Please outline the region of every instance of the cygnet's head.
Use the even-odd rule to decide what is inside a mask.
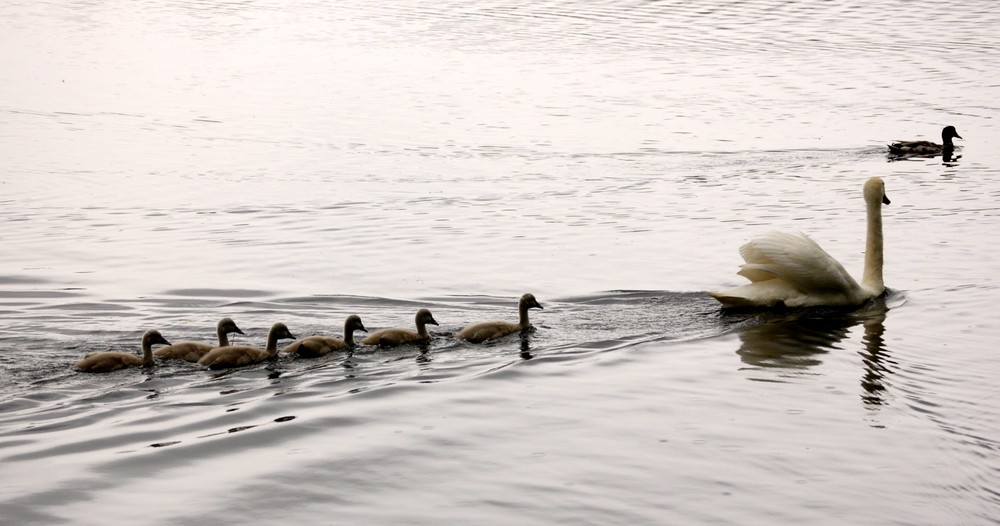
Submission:
[[[279,322],[274,324],[270,330],[269,334],[273,334],[277,340],[284,339],[296,339],[296,337],[292,334],[284,323]]]
[[[142,340],[143,346],[158,344],[171,345],[169,341],[168,341],[161,335],[159,331],[154,329],[150,329],[144,333]]]
[[[227,317],[220,320],[218,327],[222,332],[227,333],[235,333],[245,335],[245,334],[236,324],[231,318]]]
[[[417,325],[439,325],[433,317],[430,311],[425,308],[421,308],[417,313],[415,317],[415,321]]]
[[[519,305],[524,308],[532,308],[545,309],[540,303],[539,304],[533,294],[527,293],[521,297],[519,301]]]
[[[359,330],[363,332],[368,332],[364,326],[361,319],[358,315],[350,315],[345,322],[345,331],[348,332]]]

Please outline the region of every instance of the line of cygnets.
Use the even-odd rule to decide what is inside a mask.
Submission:
[[[123,352],[93,352],[75,364],[75,368],[80,372],[105,373],[129,367],[149,367],[154,365],[154,357],[188,361],[215,369],[239,367],[259,363],[278,355],[278,340],[295,339],[281,351],[310,359],[336,351],[345,351],[355,347],[354,331],[368,332],[359,316],[351,314],[345,321],[343,339],[326,336],[313,336],[297,339],[284,323],[276,323],[269,329],[265,348],[230,345],[228,335],[232,333],[244,334],[232,319],[227,317],[220,320],[217,325],[218,345],[188,341],[171,344],[155,329],[147,330],[141,341],[142,356]],[[475,344],[499,338],[531,328],[527,311],[532,308],[543,309],[532,294],[528,293],[519,298],[519,321],[515,323],[504,321],[486,321],[467,326],[456,334],[458,338]],[[421,308],[415,316],[416,331],[402,328],[386,328],[371,333],[361,340],[362,344],[383,347],[392,347],[405,344],[426,342],[430,337],[426,325],[439,325],[427,308]],[[152,345],[166,345],[153,352]]]

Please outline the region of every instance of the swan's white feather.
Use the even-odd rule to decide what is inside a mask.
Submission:
[[[832,257],[808,236],[800,232],[769,232],[753,239],[740,247],[740,254],[746,262],[738,273],[754,282],[766,280],[768,276],[782,280],[803,293],[852,290],[859,290],[859,285],[837,260]]]

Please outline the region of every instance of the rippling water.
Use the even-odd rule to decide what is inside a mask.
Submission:
[[[0,471],[2,516],[13,524],[237,522],[674,524],[678,523],[987,524],[996,521],[1000,406],[996,269],[1000,208],[996,65],[1000,11],[994,2],[701,2],[227,2],[147,0],[138,2],[9,2],[0,6]],[[893,204],[885,209],[888,298],[853,313],[724,314],[703,291],[740,284],[738,245],[773,228],[799,228],[860,275],[865,228],[860,186],[870,176],[882,176]],[[248,333],[235,341],[261,345],[270,324],[283,320],[296,335],[339,334],[346,315],[358,313],[369,329],[409,325],[417,308],[430,307],[439,323],[428,346],[289,359],[221,373],[175,362],[98,376],[75,373],[71,364],[94,350],[136,351],[142,331],[155,326],[170,340],[212,340],[215,321],[229,315]],[[534,333],[485,345],[460,344],[451,336],[468,322],[515,317],[516,297],[530,290],[546,308],[532,313]],[[945,123],[962,133],[958,159],[887,160],[884,144],[897,139],[937,139]]]

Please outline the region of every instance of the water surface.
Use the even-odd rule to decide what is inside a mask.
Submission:
[[[258,522],[609,524],[719,523],[990,524],[997,516],[1000,426],[996,264],[1000,190],[995,72],[1000,8],[983,0],[950,7],[928,2],[818,3],[530,2],[250,3],[146,0],[139,2],[6,3],[0,9],[0,159],[0,506],[11,523]],[[802,229],[859,276],[864,246],[863,181],[882,176],[892,203],[885,211],[887,298],[852,313],[725,314],[704,291],[738,285],[739,244],[768,229]],[[235,341],[262,345],[268,326],[282,320],[298,335],[339,334],[346,315],[358,313],[369,329],[409,325],[417,308],[430,307],[439,323],[428,346],[272,361],[223,373],[176,362],[104,375],[76,374],[71,364],[94,350],[136,351],[142,332],[155,326],[170,340],[212,340],[215,321],[229,315],[248,333]],[[546,308],[531,312],[536,331],[483,346],[452,339],[467,322],[515,318],[516,297],[530,290]],[[916,159],[888,162],[884,144],[895,139],[936,138],[947,123],[962,133],[958,160]]]

